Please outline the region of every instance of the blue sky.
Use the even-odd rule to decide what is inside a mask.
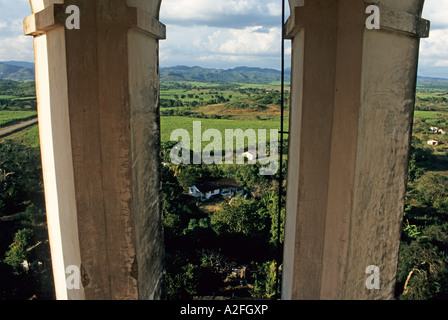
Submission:
[[[167,27],[167,39],[160,42],[161,66],[186,65],[192,66],[196,65],[213,68],[230,68],[243,65],[248,66],[272,68],[280,69],[280,54],[281,44],[280,40],[281,0],[163,0],[160,19]],[[423,17],[431,21],[431,31],[429,39],[422,39],[419,66],[419,75],[448,78],[448,0],[426,0]],[[0,61],[16,60],[33,62],[33,52],[32,39],[23,35],[22,19],[31,13],[28,0],[0,0]],[[286,51],[288,62],[290,49],[287,41]]]

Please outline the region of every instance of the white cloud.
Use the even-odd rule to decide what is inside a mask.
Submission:
[[[2,20],[6,19],[10,17],[14,19],[21,18],[23,18],[22,19],[31,14],[31,9],[30,5],[29,0],[13,0],[15,1],[7,0],[0,0],[0,19]]]
[[[444,29],[448,29],[448,0],[426,0],[424,6],[423,14],[422,15],[424,19],[430,20],[431,24],[431,30]]]
[[[431,27],[429,38],[421,39],[420,43],[419,74],[423,76],[435,76],[448,78],[448,1],[444,0],[426,0],[422,16],[426,19],[430,21]]]
[[[266,5],[269,11],[269,14],[273,16],[279,16],[279,18],[282,14],[282,4],[277,1],[278,2],[273,2],[269,3]]]
[[[0,39],[0,61],[11,61],[9,60],[21,61],[34,62],[33,43],[32,38],[21,35],[17,36],[13,36]],[[3,43],[8,45],[2,45]]]
[[[30,5],[28,0],[17,0],[13,1],[7,0],[0,0],[0,61],[16,60],[20,60],[32,62],[34,60],[33,49],[33,44],[32,37],[23,36],[23,19],[31,13]]]
[[[281,33],[280,28],[271,27],[267,28],[261,26],[247,27],[241,29],[194,26],[186,28],[179,26],[171,26],[167,31],[167,40],[160,41],[160,60],[162,66],[181,65],[200,65],[205,67],[222,68],[229,68],[243,65],[252,66],[257,66],[271,68],[280,68]]]
[[[266,55],[279,54],[281,35],[280,28],[269,28],[265,33],[262,26],[256,26],[254,27],[247,27],[241,30],[237,29],[225,29],[217,31],[208,37],[208,41],[204,44],[208,47],[210,51],[217,53],[239,55],[261,54]]]
[[[424,66],[448,66],[448,30],[442,29],[437,30],[432,30],[429,38],[421,40],[420,60],[420,64]]]
[[[239,28],[251,25],[256,25],[262,23],[271,25],[280,24],[281,6],[273,0],[178,0],[167,0],[162,2],[161,12],[160,16],[163,23],[174,25],[204,25],[211,26]]]
[[[11,33],[16,34],[23,34],[23,19],[11,19],[8,24],[9,30]]]

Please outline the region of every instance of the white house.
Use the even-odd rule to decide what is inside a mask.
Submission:
[[[427,143],[429,145],[436,146],[438,145],[438,141],[437,140],[431,139],[432,140],[428,140]]]
[[[430,129],[431,132],[435,134],[442,134],[442,135],[446,133],[444,130],[437,127],[435,127],[431,126]]]
[[[257,156],[258,152],[256,151],[246,151],[248,152],[244,152],[243,155],[249,160],[256,160],[257,158]]]
[[[430,129],[431,132],[436,133],[437,133],[439,129],[436,127],[431,126]]]
[[[235,194],[239,194],[243,195],[244,191],[240,184],[234,179],[229,178],[225,179],[219,179],[198,183],[190,187],[189,186],[188,194],[193,197],[198,198],[202,201],[208,200],[214,196],[221,196],[225,198],[234,196]]]

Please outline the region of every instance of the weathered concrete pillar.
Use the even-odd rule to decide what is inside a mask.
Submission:
[[[33,15],[24,20],[25,34],[34,36],[38,112],[49,231],[57,299],[156,299],[161,297],[163,265],[163,233],[161,221],[159,159],[160,138],[159,109],[158,39],[165,38],[165,28],[158,20],[160,0],[30,0]],[[66,18],[77,19],[76,11],[66,10],[71,4],[79,8],[79,29],[66,28]],[[81,270],[81,286],[77,289],[66,285],[66,278],[75,274],[76,269]]]
[[[420,18],[424,0],[394,0],[372,1],[348,0],[308,0],[304,1],[291,1],[291,14],[287,26],[287,34],[292,40],[292,72],[286,231],[282,291],[282,299],[393,299],[407,175],[419,48],[419,38],[429,35],[429,23]],[[369,4],[377,5],[380,13],[380,29],[367,30],[366,21],[371,14],[365,12]],[[379,290],[365,284],[379,275]],[[366,273],[366,268],[371,265],[379,267],[379,273]]]

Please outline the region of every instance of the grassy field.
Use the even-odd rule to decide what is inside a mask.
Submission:
[[[22,120],[28,119],[32,117],[37,116],[37,112],[35,111],[8,111],[4,110],[6,111],[0,111],[0,127],[4,127],[21,121]]]
[[[244,131],[248,129],[254,129],[258,135],[258,129],[266,129],[267,139],[270,137],[269,129],[280,129],[280,124],[279,120],[253,121],[226,120],[216,119],[208,119],[184,117],[161,117],[161,142],[169,142],[171,134],[175,129],[186,129],[190,134],[190,138],[193,139],[193,121],[200,121],[201,125],[202,133],[208,129],[216,129],[220,131],[224,142],[225,134],[225,129],[241,129]],[[21,131],[8,136],[8,139],[14,140],[31,147],[39,147],[39,135],[38,126],[34,125]],[[288,130],[288,118],[285,118],[285,130]],[[203,147],[209,144],[211,142],[203,141],[202,145]]]
[[[190,102],[195,101],[210,101],[214,99],[216,95],[222,96],[226,99],[230,99],[233,97],[240,97],[244,96],[240,94],[235,94],[234,92],[227,90],[222,90],[218,91],[213,89],[169,89],[161,92],[160,99],[170,99],[174,100],[179,99]]]
[[[420,99],[425,99],[433,97],[439,98],[442,97],[448,97],[448,92],[439,91],[436,91],[432,92],[417,92],[417,97],[422,98]]]
[[[436,111],[415,111],[414,113],[414,117],[422,119],[433,119],[438,117],[444,112]]]
[[[29,147],[36,148],[40,147],[39,134],[38,124],[28,127],[23,130],[14,133],[4,138],[4,139],[8,140],[12,140],[16,142],[24,145]]]
[[[0,99],[14,99],[18,98],[17,96],[9,95],[0,95]]]
[[[193,121],[200,121],[202,133],[209,129],[217,129],[221,134],[224,145],[225,137],[225,129],[240,129],[244,131],[248,129],[254,129],[258,136],[258,129],[266,129],[266,134],[268,141],[270,138],[270,129],[276,129],[280,130],[280,120],[252,121],[233,120],[213,119],[194,118],[186,117],[161,117],[161,141],[166,142],[170,141],[170,137],[172,132],[177,129],[184,129],[189,131],[191,142],[193,138]],[[285,117],[285,130],[288,130],[288,119]],[[211,143],[203,140],[202,145],[203,147]]]

